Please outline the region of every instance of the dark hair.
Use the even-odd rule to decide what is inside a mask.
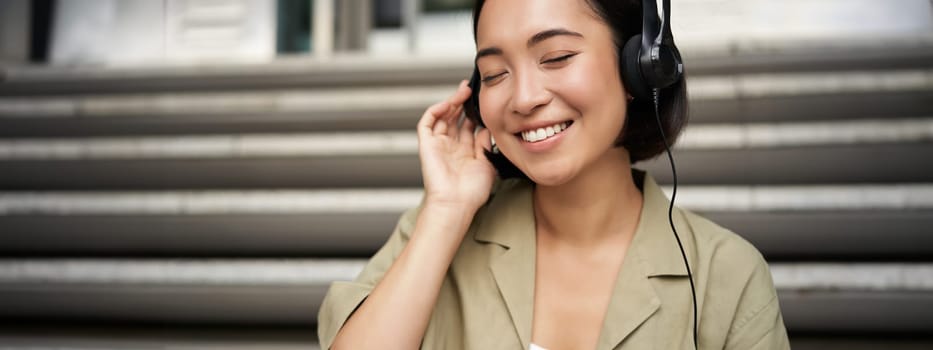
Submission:
[[[660,134],[654,111],[654,104],[652,100],[644,99],[634,99],[627,104],[627,118],[615,145],[623,147],[629,151],[631,163],[653,158],[665,151],[665,141]],[[618,56],[621,56],[623,46],[628,39],[642,32],[642,13],[641,0],[581,0],[586,2],[597,16],[609,25]],[[672,145],[677,139],[687,122],[687,110],[686,73],[675,85],[659,90],[659,113],[667,141]],[[486,155],[503,179],[516,177],[528,179],[528,177],[502,154],[495,154],[487,151]],[[472,95],[464,104],[465,115],[480,125],[485,126],[480,118],[478,94],[480,84],[474,84]],[[473,33],[475,42],[479,17],[485,0],[476,0],[473,10]],[[472,81],[479,82],[479,71],[475,66]],[[623,67],[619,67],[620,75]]]

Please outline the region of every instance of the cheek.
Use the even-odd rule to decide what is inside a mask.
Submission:
[[[479,108],[480,115],[486,127],[495,132],[500,130],[504,127],[503,122],[504,108],[503,110],[504,100],[501,93],[490,91],[490,88],[481,88],[479,98]]]
[[[593,140],[598,140],[601,144],[617,137],[625,121],[626,100],[620,77],[615,75],[616,70],[608,60],[596,60],[582,61],[572,69],[568,69],[559,76],[561,82],[561,95],[566,103],[583,115],[582,123],[591,132],[595,132]]]
[[[567,69],[561,72],[557,77],[561,92],[560,94],[567,104],[586,116],[594,113],[603,114],[599,111],[607,107],[607,103],[617,93],[612,90],[607,82],[610,79],[602,72],[601,67],[593,62],[581,61],[571,69]]]

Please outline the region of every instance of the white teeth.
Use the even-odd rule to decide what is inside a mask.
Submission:
[[[566,129],[568,124],[565,122],[542,128],[521,132],[522,137],[524,141],[531,142],[535,142],[543,140],[553,136],[561,132]]]

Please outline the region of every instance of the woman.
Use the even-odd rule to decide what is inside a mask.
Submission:
[[[333,283],[319,314],[319,338],[324,349],[693,349],[693,301],[683,258],[668,224],[668,201],[655,182],[630,164],[662,153],[665,144],[654,118],[652,100],[631,98],[620,77],[620,44],[641,31],[640,1],[560,0],[478,0],[474,12],[474,34],[477,46],[475,90],[464,81],[450,98],[428,108],[417,126],[425,196],[420,206],[405,213],[387,243],[371,260],[356,281]],[[678,209],[672,215],[695,279],[699,322],[699,349],[789,349],[776,294],[766,263],[756,249],[736,235],[686,210]],[[666,135],[674,140],[686,121],[684,79],[660,92],[660,109]],[[469,118],[457,123],[464,109]]]

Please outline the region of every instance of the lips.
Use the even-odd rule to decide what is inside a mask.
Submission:
[[[520,138],[527,142],[533,143],[542,141],[559,134],[572,124],[572,121],[567,121],[554,124],[549,126],[523,131],[519,133]]]

